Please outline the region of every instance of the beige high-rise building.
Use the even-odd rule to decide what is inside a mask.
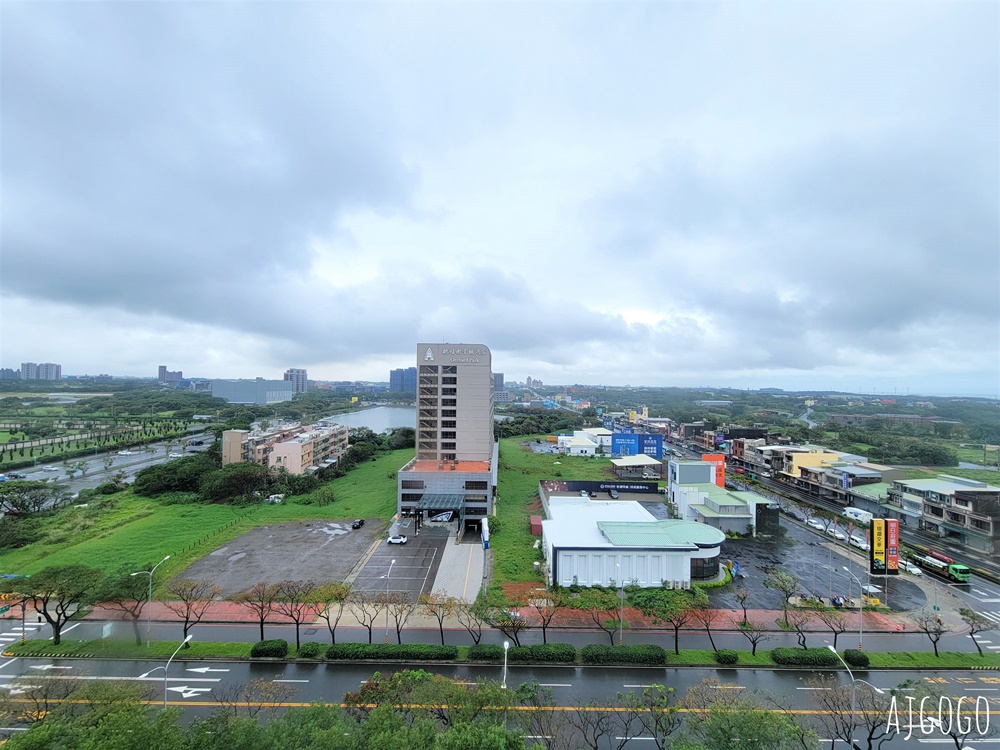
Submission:
[[[416,458],[398,472],[398,507],[401,514],[431,516],[447,511],[457,511],[460,519],[485,516],[491,512],[496,480],[496,445],[493,433],[493,381],[490,350],[482,344],[422,344],[417,346],[417,383]]]

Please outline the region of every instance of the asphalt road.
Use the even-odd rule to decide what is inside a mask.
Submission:
[[[0,690],[25,691],[55,689],[59,683],[95,680],[123,680],[147,686],[151,702],[160,702],[166,694],[167,705],[182,707],[189,720],[218,709],[221,701],[236,687],[255,680],[278,691],[277,698],[283,707],[303,705],[316,701],[339,703],[346,692],[355,690],[376,672],[396,671],[405,667],[420,668],[470,683],[482,678],[502,681],[505,667],[498,665],[302,664],[186,661],[181,658],[173,661],[167,674],[159,662],[137,661],[10,659],[0,664]],[[706,679],[718,680],[719,690],[758,691],[779,697],[784,705],[806,717],[817,710],[815,689],[806,683],[810,672],[777,670],[551,667],[507,665],[506,684],[511,687],[530,681],[550,689],[555,705],[569,711],[584,705],[610,706],[617,693],[638,692],[649,685],[662,684],[682,693]],[[942,672],[931,678],[952,695],[981,700],[980,706],[991,714],[1000,711],[1000,679],[988,673]],[[920,674],[868,670],[863,679],[884,692],[897,687],[907,678],[921,679]],[[896,748],[945,744],[942,734],[916,735],[908,740],[902,735],[882,746]],[[851,684],[846,672],[834,672],[842,684]],[[987,745],[981,740],[971,740],[966,747],[975,748]],[[997,740],[991,736],[984,742],[992,744]],[[645,747],[639,739],[634,745]]]

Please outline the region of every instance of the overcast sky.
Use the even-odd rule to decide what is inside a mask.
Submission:
[[[487,344],[508,380],[646,385],[715,385],[997,395],[1000,390],[1000,39],[1000,4],[993,2],[837,2],[476,3],[1,2],[0,132],[2,193],[2,367],[26,361],[62,363],[64,372],[154,375],[159,364],[204,377],[279,377],[287,367],[308,367],[310,378],[386,380],[390,368],[414,365],[418,340]]]

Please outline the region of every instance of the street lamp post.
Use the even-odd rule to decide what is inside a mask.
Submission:
[[[502,689],[507,689],[507,658],[508,652],[510,645],[510,641],[504,641],[504,661],[502,683]]]
[[[150,617],[151,603],[153,572],[164,562],[170,558],[169,554],[149,571],[139,571],[130,574],[130,577],[143,574],[148,575],[149,580],[147,606],[146,610],[147,630],[146,638],[147,642],[147,648],[150,648],[151,636],[151,628]]]
[[[852,672],[846,662],[833,646],[828,644],[827,648],[837,656],[847,671],[852,681],[851,704],[851,721],[850,726],[851,744],[852,748],[857,747],[854,736],[856,709],[856,687],[859,682],[863,683],[880,695],[884,695],[884,691],[870,683],[860,678],[855,678]]]
[[[859,589],[859,645],[858,650],[863,652],[863,598],[864,594],[861,581],[846,566],[842,566],[845,571],[858,583]]]
[[[385,644],[389,644],[389,582],[392,568],[396,561],[395,559],[392,559],[387,573],[385,577],[386,579],[386,597],[385,604],[386,608],[385,633]]]
[[[620,601],[619,624],[619,647],[623,646],[623,626],[624,604],[625,597],[624,586],[624,582],[620,574],[620,563],[616,563],[616,568],[618,569],[619,577],[619,597]]]
[[[141,677],[144,677],[159,669],[164,669],[163,688],[163,709],[166,709],[167,705],[167,680],[169,667],[173,659],[176,655],[193,637],[193,635],[188,635],[175,650],[168,660],[165,666],[159,666],[152,669]]]

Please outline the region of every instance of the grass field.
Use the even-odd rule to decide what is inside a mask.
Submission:
[[[156,500],[133,496],[130,491],[97,499],[87,506],[65,509],[43,519],[44,537],[31,545],[0,554],[0,573],[32,574],[47,566],[78,564],[109,570],[125,565],[138,568],[172,556],[160,569],[164,575],[157,580],[164,581],[181,572],[194,561],[228,541],[260,525],[311,519],[347,520],[355,517],[388,519],[396,510],[395,472],[413,456],[412,449],[392,452],[359,466],[346,476],[331,483],[333,502],[327,505],[306,504],[319,498],[317,492],[282,504],[243,506],[188,504],[180,505],[162,505]]]
[[[530,536],[529,517],[542,511],[530,507],[531,499],[538,496],[538,481],[558,479],[599,481],[612,478],[610,459],[605,457],[592,458],[551,454],[535,454],[521,443],[535,438],[513,438],[500,441],[499,479],[498,496],[496,507],[499,531],[491,540],[494,558],[494,580],[499,583],[540,581],[533,568],[533,563],[541,558],[540,551],[533,548],[536,537]]]

